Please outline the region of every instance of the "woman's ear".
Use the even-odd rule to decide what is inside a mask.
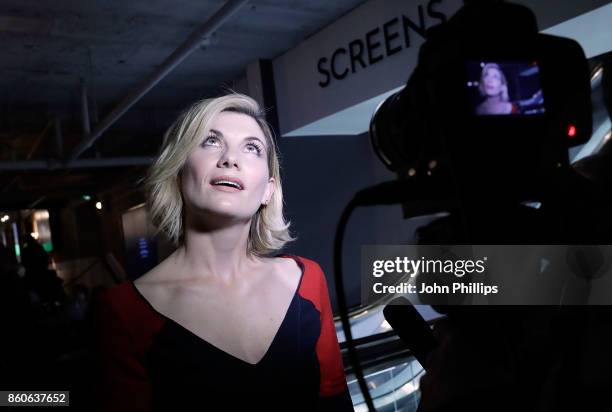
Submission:
[[[275,179],[272,177],[270,177],[267,186],[266,190],[262,204],[266,205],[270,202],[275,190]]]

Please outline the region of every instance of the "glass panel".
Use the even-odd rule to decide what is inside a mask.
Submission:
[[[416,412],[420,398],[419,383],[424,371],[415,358],[411,356],[403,359],[398,359],[396,364],[392,366],[374,366],[365,370],[365,379],[375,406],[378,411]],[[367,407],[365,403],[357,381],[353,375],[348,375],[349,389],[356,412],[367,412]]]

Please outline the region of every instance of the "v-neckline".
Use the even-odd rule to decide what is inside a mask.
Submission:
[[[276,256],[277,257],[293,259],[301,270],[300,278],[287,309],[284,314],[283,318],[270,343],[263,356],[255,363],[251,363],[224,350],[199,336],[192,331],[173,319],[165,315],[156,309],[144,296],[137,288],[133,281],[129,281],[133,290],[136,294],[138,298],[142,300],[152,311],[179,329],[184,331],[204,344],[229,357],[250,367],[256,367],[262,364],[263,362],[268,356],[281,330],[285,324],[290,311],[299,292],[303,278],[305,274],[305,268],[303,263],[297,256],[287,254]]]

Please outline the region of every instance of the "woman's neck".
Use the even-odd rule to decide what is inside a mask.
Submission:
[[[184,244],[177,250],[178,260],[181,264],[184,275],[189,278],[209,278],[213,276],[228,284],[234,284],[241,279],[248,270],[257,260],[247,254],[247,247],[250,228],[250,221],[235,221],[224,226],[218,224],[215,228],[196,226],[187,222],[184,232]]]
[[[499,95],[492,96],[488,96],[487,99],[487,103],[493,104],[497,104],[502,103],[501,94],[497,94]]]

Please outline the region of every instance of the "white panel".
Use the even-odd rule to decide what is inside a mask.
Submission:
[[[462,0],[422,1],[388,0],[370,0],[306,40],[296,47],[273,61],[277,103],[279,114],[280,130],[283,135],[325,117],[383,94],[404,85],[415,65],[419,48],[424,39],[413,30],[408,31],[410,47],[406,48],[402,20],[403,15],[416,24],[420,25],[419,8],[422,10],[426,29],[441,22],[427,14],[427,7],[430,2],[434,11],[442,12],[449,17],[462,5]],[[381,43],[373,52],[373,56],[384,56],[382,60],[370,65],[366,50],[363,54],[366,65],[365,70],[357,62],[354,73],[350,72],[343,80],[332,80],[329,86],[323,88],[318,84],[325,78],[318,72],[318,60],[324,56],[330,61],[334,51],[340,48],[348,49],[350,41],[361,39],[365,47],[367,33],[377,28],[379,32],[371,36],[371,43]],[[384,30],[383,25],[397,17],[399,23],[389,26],[388,33],[399,33],[397,37],[390,42],[391,49],[402,47],[399,52],[386,57]],[[339,55],[337,59],[339,72],[350,66],[348,55]]]
[[[449,18],[463,5],[461,0],[406,1],[398,0],[370,0],[360,6],[273,61],[280,130],[283,136],[340,135],[356,135],[368,131],[370,118],[378,104],[387,96],[404,85],[416,64],[419,46],[423,43],[422,37],[412,30],[407,31],[411,46],[406,48],[402,20],[402,15],[419,26],[419,10],[423,12],[425,27],[429,28],[440,22],[434,13],[428,13],[428,5],[435,12],[440,12]],[[532,6],[541,24],[554,25],[543,32],[576,39],[582,46],[589,57],[608,51],[612,43],[612,3],[590,11],[586,11],[605,3],[599,0],[584,0],[564,1],[561,6],[554,2],[537,0],[520,0],[521,5]],[[373,54],[383,56],[382,60],[370,65],[366,50],[363,54],[366,65],[364,69],[356,62],[355,72],[349,70],[345,78],[338,80],[332,79],[327,87],[321,87],[319,83],[327,79],[318,70],[319,59],[324,57],[330,60],[335,51],[341,48],[348,49],[351,42],[360,39],[365,46],[367,40],[366,34],[375,29],[379,31],[370,37],[372,42],[380,42]],[[396,54],[386,55],[384,25],[397,17],[399,23],[388,26],[388,33],[399,33],[391,42],[391,48],[402,47]],[[339,54],[337,58],[337,71],[341,72],[350,67],[348,55]],[[580,16],[558,23],[579,12]]]

